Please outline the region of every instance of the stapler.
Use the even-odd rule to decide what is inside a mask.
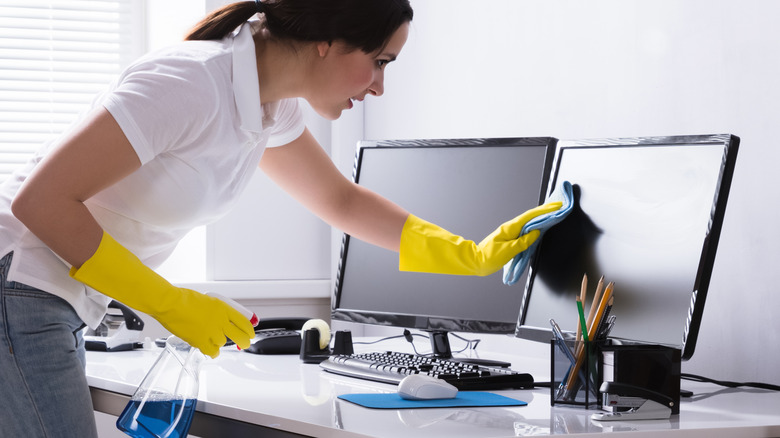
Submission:
[[[144,324],[139,316],[135,312],[125,305],[114,300],[109,303],[107,312],[100,324],[95,330],[89,329],[86,331],[84,337],[86,350],[110,352],[111,351],[124,351],[131,350],[135,348],[141,348],[143,344],[141,336]],[[113,311],[111,309],[119,310],[119,312]]]
[[[614,382],[603,382],[599,391],[604,394],[603,399],[603,406],[616,409],[612,412],[598,413],[591,415],[592,419],[598,421],[622,421],[656,419],[666,419],[670,418],[674,404],[673,399],[663,394],[633,385]]]

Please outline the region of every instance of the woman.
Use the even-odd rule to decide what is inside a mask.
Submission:
[[[296,98],[304,98],[321,116],[334,120],[368,95],[382,96],[384,68],[398,56],[406,41],[413,12],[406,0],[280,0],[233,3],[207,16],[180,44],[148,55],[131,65],[96,103],[88,115],[5,183],[0,191],[0,260],[3,334],[0,355],[0,436],[96,436],[90,397],[84,374],[84,351],[80,328],[98,325],[112,298],[156,318],[163,326],[213,358],[228,338],[245,349],[254,335],[252,325],[222,300],[172,285],[153,271],[190,229],[213,221],[230,209],[258,165],[276,183],[329,224],[368,242],[399,252],[400,269],[466,275],[491,274],[535,240],[539,232],[517,237],[526,220],[557,209],[560,205],[541,206],[506,223],[478,245],[451,234],[344,178],[304,126]]]

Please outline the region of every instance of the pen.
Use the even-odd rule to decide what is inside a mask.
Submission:
[[[600,335],[605,329],[609,318],[615,315],[610,315],[611,310],[613,306],[614,300],[614,296],[609,299],[609,300],[603,314],[598,322],[593,321],[596,325],[596,339],[604,339]]]
[[[561,397],[566,391],[565,383],[568,379],[568,376],[571,371],[573,366],[576,362],[573,354],[566,344],[562,333],[557,323],[552,318],[549,320],[551,325],[556,344],[560,350],[564,353],[571,363],[566,373],[559,384],[556,394],[556,399]]]
[[[576,363],[576,360],[572,352],[566,344],[563,334],[555,320],[551,318],[549,321],[552,327],[552,330],[557,344],[560,350],[565,354],[572,364]]]
[[[574,355],[567,345],[562,332],[558,324],[551,317],[550,322],[556,343],[559,349],[564,353],[571,363],[567,372],[561,381],[558,388],[556,398],[560,398],[566,391],[566,387],[565,383],[568,379],[569,374],[571,373],[573,367],[576,362]],[[580,369],[580,377],[581,379],[585,378],[584,373]]]
[[[604,326],[600,328],[597,337],[600,339],[606,339],[609,335],[611,331],[614,326],[616,318],[616,315],[610,315],[606,322]]]

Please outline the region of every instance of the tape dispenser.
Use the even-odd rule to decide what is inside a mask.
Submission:
[[[333,341],[333,348],[329,347],[331,340],[331,335],[330,328],[324,320],[318,319],[311,319],[306,322],[301,329],[302,333],[302,340],[300,354],[300,359],[305,363],[319,363],[326,359],[331,355],[354,354],[351,332],[346,330],[336,332]]]

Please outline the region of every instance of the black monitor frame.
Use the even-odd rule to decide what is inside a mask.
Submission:
[[[711,135],[623,138],[563,141],[559,143],[548,188],[549,193],[556,187],[561,155],[569,148],[598,148],[635,146],[667,146],[692,144],[697,145],[710,145],[723,148],[724,152],[722,159],[715,193],[710,214],[709,229],[702,242],[701,253],[693,287],[690,296],[690,305],[684,325],[681,329],[680,344],[668,346],[681,349],[682,359],[687,360],[693,355],[699,331],[724,217],[731,183],[735,167],[740,138],[729,134]],[[531,262],[525,288],[521,310],[515,332],[516,337],[542,342],[549,342],[551,338],[550,326],[539,327],[526,324],[527,313],[536,309],[529,309],[529,301],[533,292],[534,281],[539,272],[539,254],[544,246],[544,239]],[[645,343],[641,340],[625,339],[626,342]]]
[[[341,291],[343,283],[345,266],[343,262],[349,253],[351,236],[343,234],[339,261],[331,303],[331,316],[333,320],[356,323],[417,329],[429,332],[434,355],[440,357],[451,357],[446,332],[498,333],[511,334],[515,331],[515,322],[477,320],[374,311],[355,309],[345,309],[341,307]],[[362,155],[367,148],[444,148],[470,146],[499,146],[514,147],[521,146],[546,147],[540,187],[539,202],[543,201],[543,196],[546,190],[545,184],[549,179],[557,139],[549,137],[529,137],[527,138],[488,138],[454,139],[395,140],[363,141],[358,143],[352,175],[353,181],[359,184],[360,166]],[[520,294],[518,290],[513,291],[508,289],[509,293]]]

